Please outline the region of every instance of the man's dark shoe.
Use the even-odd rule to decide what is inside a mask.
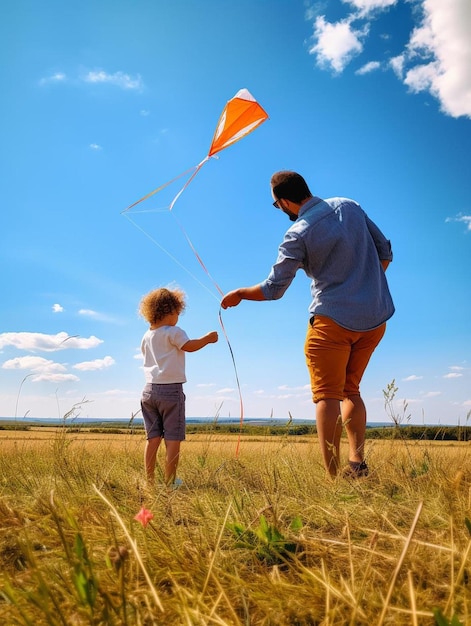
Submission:
[[[342,471],[342,476],[345,478],[350,478],[355,479],[360,478],[367,477],[369,473],[369,469],[366,462],[364,461],[361,462],[349,461],[349,465]]]

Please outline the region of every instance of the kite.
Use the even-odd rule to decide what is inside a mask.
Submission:
[[[207,155],[200,163],[160,186],[130,205],[122,212],[131,222],[174,260],[177,264],[182,265],[174,257],[129,217],[128,213],[137,206],[180,178],[192,172],[187,181],[173,199],[168,208],[170,212],[181,195],[198,173],[205,163],[215,156],[220,152],[246,136],[268,119],[268,115],[248,90],[244,88],[239,90],[233,98],[227,102],[225,107],[220,116]],[[244,411],[241,390],[233,351],[223,324],[220,309],[219,314],[219,321],[228,345],[233,363],[240,399],[240,424],[242,429]],[[177,221],[178,225],[201,266],[213,283],[222,297],[224,295],[217,282],[213,279],[184,229]],[[240,444],[240,432],[236,450],[236,457],[238,457]],[[199,282],[197,278],[191,275]]]
[[[169,207],[170,212],[180,196],[206,162],[224,149],[235,143],[253,131],[267,119],[268,115],[247,89],[243,88],[239,90],[233,98],[227,102],[218,122],[207,156],[197,165],[157,188],[144,196],[125,209],[122,213],[126,213],[164,188],[189,172],[194,171],[183,187],[173,199]]]

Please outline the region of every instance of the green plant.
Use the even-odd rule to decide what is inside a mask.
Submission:
[[[449,620],[444,616],[440,609],[434,609],[433,612],[434,617],[436,626],[464,626],[462,622],[461,622],[456,614]]]
[[[298,545],[297,542],[285,537],[276,525],[269,523],[263,513],[259,519],[259,524],[253,530],[238,522],[228,523],[227,527],[232,531],[236,538],[236,547],[247,549],[253,552],[258,560],[265,562],[267,564],[273,564],[283,562],[295,553]],[[298,531],[302,526],[301,518],[298,516],[292,520],[290,527],[291,531]]]
[[[408,404],[406,399],[403,400],[401,413],[397,412],[394,403],[398,389],[395,383],[395,378],[386,387],[383,391],[386,412],[394,424],[397,431],[405,422],[409,423],[411,418],[410,413],[407,413],[408,408]]]

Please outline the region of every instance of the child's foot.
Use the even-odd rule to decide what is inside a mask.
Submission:
[[[167,482],[166,485],[168,490],[174,490],[178,489],[184,485],[183,480],[180,479],[180,478],[176,478],[171,482]]]

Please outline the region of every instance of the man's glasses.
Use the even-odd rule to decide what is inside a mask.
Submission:
[[[281,209],[281,206],[279,204],[279,200],[275,200],[277,201],[273,202],[273,206],[277,209]]]

